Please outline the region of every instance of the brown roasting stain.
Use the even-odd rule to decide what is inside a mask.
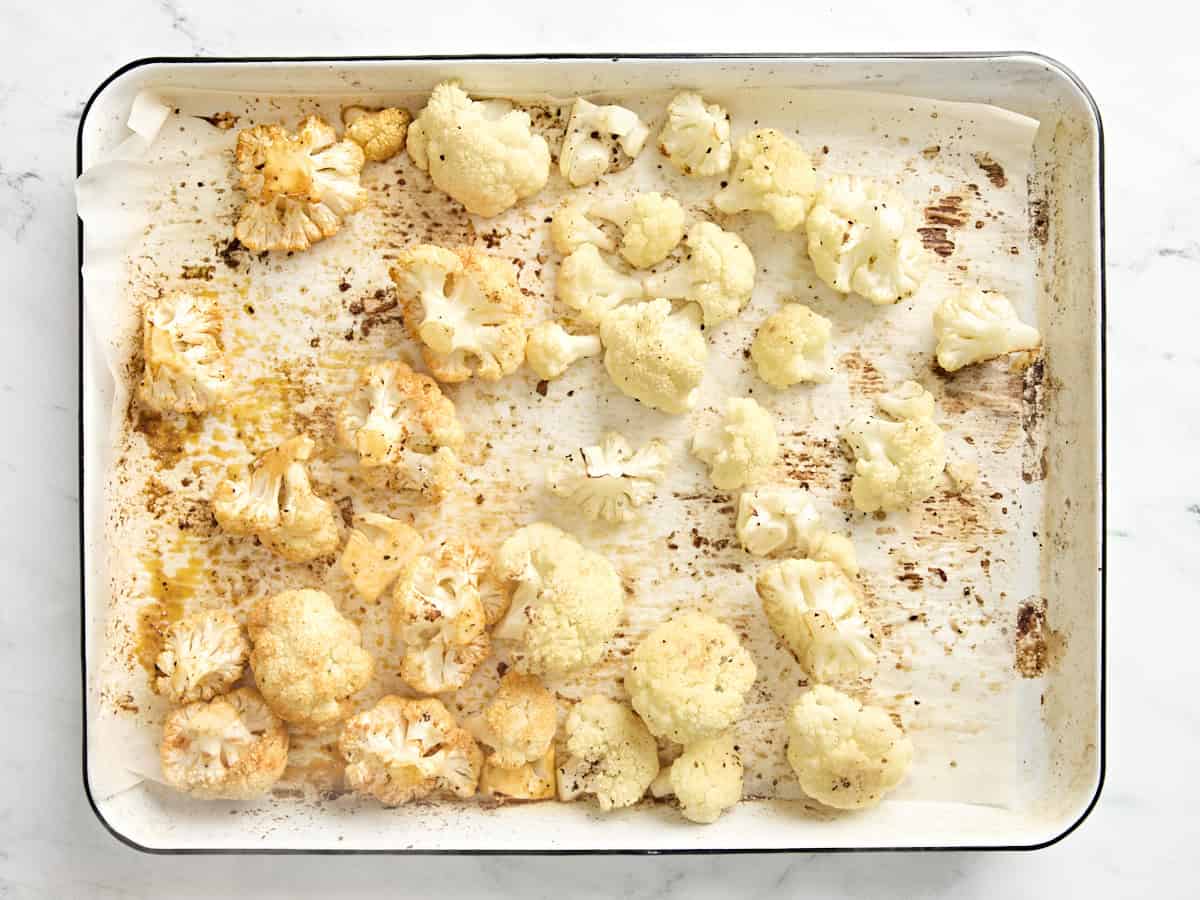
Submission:
[[[1022,478],[1027,483],[1044,480],[1047,474],[1048,453],[1042,442],[1042,427],[1047,399],[1045,368],[1044,358],[1039,357],[1020,374],[1022,382],[1021,395],[1021,428],[1025,438],[1022,465]]]
[[[141,407],[134,400],[131,404],[130,416],[134,431],[142,435],[152,455],[161,467],[171,468],[185,455],[187,442],[201,431],[202,423],[198,417],[192,417],[169,415],[159,415]]]
[[[940,145],[930,145],[921,150],[921,154],[925,159],[930,160],[936,158],[940,153],[941,148]]]
[[[151,600],[138,611],[137,639],[134,654],[139,664],[153,678],[155,670],[155,661],[162,648],[162,641],[168,627],[183,616],[186,605],[204,579],[206,569],[202,560],[193,556],[182,566],[167,574],[161,556],[148,554],[139,558],[147,574],[147,591]]]
[[[193,117],[206,122],[210,125],[221,130],[230,130],[238,123],[240,116],[226,111],[209,116],[197,116]]]
[[[1040,678],[1060,660],[1066,646],[1064,637],[1049,626],[1047,617],[1048,607],[1046,598],[1031,598],[1018,607],[1015,635],[1015,668],[1022,678]]]
[[[1004,188],[1007,184],[1007,177],[1002,166],[997,162],[986,152],[978,152],[973,155],[975,162],[986,175],[990,183],[997,188]]]
[[[198,264],[194,265],[184,265],[181,272],[182,278],[186,280],[194,280],[211,281],[215,273],[215,266],[210,264]]]
[[[1038,244],[1045,246],[1048,242],[1050,226],[1048,201],[1044,198],[1038,198],[1031,201],[1030,206],[1031,236]]]
[[[926,226],[917,229],[925,247],[943,258],[948,257],[955,251],[955,243],[950,237],[950,230],[964,225],[969,219],[968,213],[963,207],[963,197],[956,194],[948,194],[937,199],[923,210]]]
[[[917,229],[924,247],[942,258],[947,258],[953,254],[956,246],[949,237],[948,228],[941,226],[924,226]]]
[[[839,361],[841,366],[848,374],[851,386],[852,392],[871,396],[883,392],[886,387],[886,380],[876,366],[857,351],[853,351],[842,356]]]

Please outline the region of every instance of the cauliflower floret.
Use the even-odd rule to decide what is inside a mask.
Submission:
[[[143,350],[145,369],[138,395],[144,404],[159,412],[202,413],[224,402],[231,390],[228,367],[221,342],[221,312],[215,299],[177,291],[147,302],[143,309]]]
[[[383,467],[394,476],[397,487],[419,491],[431,499],[440,499],[455,482],[460,468],[457,452],[465,438],[452,401],[445,397],[434,379],[414,371],[403,362],[391,361],[368,366],[361,371],[357,385],[344,401],[337,423],[339,439],[345,447],[357,451],[362,466],[369,468]]]
[[[671,456],[669,447],[657,439],[635,452],[618,432],[605,432],[600,445],[581,448],[579,457],[553,474],[549,484],[553,492],[577,505],[589,520],[602,519],[609,522],[627,522],[636,517],[638,507],[654,498],[655,486],[664,479]]]
[[[755,663],[732,629],[707,615],[691,611],[681,613],[652,630],[634,650],[625,682],[633,707],[645,722],[651,733],[686,745],[715,736],[732,725],[741,714],[745,697],[756,676]]]
[[[878,401],[882,411],[903,411],[914,416],[897,422],[866,416],[853,419],[843,427],[842,436],[855,458],[855,472],[851,486],[852,499],[857,509],[864,512],[903,510],[931,495],[935,490],[947,460],[943,431],[925,412],[932,413],[931,398],[915,383],[909,382],[893,395],[886,395]]]
[[[978,482],[978,464],[968,461],[957,460],[959,461],[948,461],[946,468],[946,473],[950,481],[952,492],[960,495],[968,492]]]
[[[804,489],[774,486],[745,491],[740,495],[736,531],[742,546],[753,555],[764,556],[779,552],[793,552],[814,560],[834,562],[851,577],[859,573],[854,546],[847,537],[825,531],[810,496]]]
[[[421,549],[423,543],[419,534],[409,525],[381,514],[366,512],[356,518],[355,528],[351,531],[340,560],[341,568],[356,590],[369,603],[374,603],[383,592],[398,579],[408,563]]]
[[[439,793],[467,799],[475,794],[482,764],[482,753],[469,733],[459,726],[443,704],[433,698],[411,699],[388,694],[379,701],[375,706],[348,719],[341,732],[338,743],[340,753],[346,762],[345,775],[347,785],[358,794],[374,797],[387,806],[400,805]]]
[[[808,251],[818,275],[830,287],[843,294],[855,293],[878,305],[894,303],[911,295],[918,289],[927,261],[911,220],[911,206],[902,195],[871,179],[837,174],[825,183],[806,219]]]
[[[503,544],[492,568],[499,581],[513,583],[511,606],[492,634],[498,639],[522,642],[515,664],[519,671],[555,675],[595,664],[604,653],[606,642],[615,634],[624,612],[624,592],[617,571],[603,556],[582,547],[574,537],[548,524],[537,523],[520,529]]]
[[[640,154],[650,131],[634,112],[618,105],[599,106],[579,97],[573,105],[559,156],[560,173],[575,187],[598,181],[609,169],[617,146],[630,160]]]
[[[247,625],[253,647],[249,661],[259,689],[274,713],[300,730],[318,731],[344,718],[351,710],[350,697],[365,686],[372,678],[374,662],[370,654],[362,648],[359,628],[340,613],[328,595],[318,590],[290,590],[260,599],[251,610]]]
[[[693,407],[705,369],[707,345],[699,323],[699,311],[694,305],[674,314],[669,300],[660,298],[623,307],[608,313],[601,322],[600,334],[605,350],[605,366],[613,382],[621,392],[652,408],[672,414],[682,414]]]
[[[933,324],[936,341],[936,356],[939,366],[946,371],[953,372],[968,365],[1017,351],[1032,350],[1040,346],[1041,338],[1037,329],[1020,321],[1011,302],[1003,294],[975,289],[965,289],[946,298],[934,312]]]
[[[474,375],[492,382],[515,371],[523,362],[529,304],[519,286],[513,262],[470,248],[451,250],[423,243],[403,253],[390,270],[391,277],[405,297],[404,318],[413,337],[421,341],[425,362],[439,382],[462,382]]]
[[[489,761],[502,768],[513,769],[543,759],[548,751],[552,752],[552,744],[557,726],[555,697],[537,678],[515,671],[509,671],[502,678],[497,692],[482,714],[481,740],[494,749]]]
[[[715,822],[723,812],[737,804],[742,796],[744,769],[740,755],[735,746],[734,734],[731,730],[715,737],[698,741],[687,747],[673,763],[659,774],[651,788],[654,797],[676,796],[683,816],[693,822],[703,824]]]
[[[659,136],[659,150],[685,175],[708,176],[719,174],[729,168],[732,152],[730,140],[730,122],[728,112],[716,104],[706,105],[700,94],[693,92],[681,92],[667,106],[667,120]]]
[[[615,249],[614,243],[605,231],[588,218],[588,210],[576,197],[569,197],[555,213],[551,223],[551,238],[556,250],[565,256],[570,254],[587,244],[593,244],[600,250],[611,251]]]
[[[760,326],[751,347],[751,355],[760,379],[774,387],[782,389],[801,382],[828,382],[832,376],[830,359],[832,323],[803,304],[787,303]]]
[[[701,222],[692,226],[685,240],[687,252],[681,264],[660,274],[647,277],[645,285],[647,295],[697,303],[702,307],[705,327],[712,327],[736,316],[750,299],[755,281],[755,261],[749,249],[739,236],[710,222]]]
[[[874,706],[864,706],[852,698],[828,686],[818,685],[804,695],[793,708],[787,724],[789,736],[787,758],[806,794],[828,806],[841,809],[861,809],[879,804],[884,794],[899,786],[911,763],[913,750],[911,742],[893,722],[885,710]]]
[[[339,535],[334,505],[318,496],[312,490],[304,464],[315,445],[306,435],[291,438],[255,460],[246,479],[221,481],[213,495],[212,510],[223,530],[235,535],[255,535],[268,548],[289,561],[305,562],[332,552],[338,547]]]
[[[637,278],[623,273],[608,263],[594,244],[583,244],[563,259],[556,277],[556,297],[579,313],[584,322],[591,324],[599,323],[605,315],[627,300],[638,299],[644,296],[642,282]]]
[[[896,388],[877,397],[876,402],[880,410],[890,417],[897,420],[915,420],[932,419],[935,413],[935,402],[933,396],[918,383],[910,380],[903,383]]]
[[[876,656],[875,641],[869,625],[861,615],[854,587],[840,567],[833,563],[796,559],[788,559],[770,566],[758,573],[756,588],[772,630],[787,643],[803,670],[816,681],[825,682],[857,676],[875,664]]]
[[[235,153],[236,166],[240,173],[240,188],[248,195],[235,228],[235,237],[251,251],[274,250],[304,251],[315,243],[337,233],[347,217],[367,204],[367,192],[359,182],[365,159],[363,151],[353,140],[338,140],[336,130],[319,116],[308,116],[293,136],[282,125],[257,125],[239,133]]]
[[[209,799],[242,800],[265,794],[280,778],[287,764],[289,741],[288,729],[267,707],[259,693],[251,688],[243,687],[209,701],[198,701],[172,711],[165,721],[160,752],[163,775],[168,784],[195,797]]]
[[[664,260],[679,243],[684,233],[684,210],[676,199],[656,192],[639,193],[632,198],[619,198],[598,202],[591,207],[590,214],[616,224],[622,230],[622,239],[619,248],[620,255],[632,266],[641,269],[648,268]]]
[[[725,413],[719,425],[697,432],[693,438],[692,451],[694,455],[709,465],[712,483],[720,490],[731,490],[761,479],[778,457],[778,443],[774,421],[771,415],[752,398],[730,398],[726,403]]]
[[[495,216],[541,190],[549,177],[550,153],[545,138],[532,134],[530,115],[501,101],[475,102],[454,82],[443,82],[435,87],[427,104],[408,129],[407,149],[415,165],[428,171],[434,184],[473,213],[486,217]]]
[[[210,699],[228,691],[242,675],[250,650],[248,641],[240,625],[229,612],[222,610],[209,610],[192,614],[172,624],[163,639],[163,648],[156,658],[156,691],[178,704]]]
[[[803,224],[817,192],[817,175],[810,158],[799,145],[777,130],[767,128],[753,131],[739,139],[736,150],[737,160],[727,185],[713,197],[713,205],[722,212],[729,214],[745,211],[763,212],[771,216],[777,229],[790,232]]]
[[[407,110],[394,107],[371,109],[358,106],[352,106],[342,109],[342,120],[345,127],[345,136],[363,149],[366,161],[386,161],[403,150],[411,117]]]
[[[641,799],[660,770],[656,742],[641,720],[625,705],[606,697],[594,695],[582,700],[573,707],[565,723],[567,759],[560,765],[558,773],[559,800],[570,801],[586,795],[594,795],[602,811],[632,806]]]
[[[555,748],[551,746],[539,759],[513,767],[499,765],[494,754],[485,760],[479,786],[480,794],[502,801],[515,800],[546,800],[555,798],[556,785]]]
[[[392,630],[405,646],[400,669],[401,678],[414,690],[429,694],[453,691],[463,686],[491,649],[477,581],[476,547],[462,542],[448,541],[440,546],[435,555],[420,555],[410,561],[395,588],[392,611]]]
[[[571,335],[558,322],[544,322],[535,327],[529,335],[525,351],[526,359],[531,369],[542,379],[553,379],[559,377],[575,362],[583,358],[600,355],[602,347],[599,337],[592,335]]]

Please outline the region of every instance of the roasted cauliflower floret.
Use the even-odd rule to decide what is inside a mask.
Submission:
[[[742,796],[744,769],[740,755],[737,751],[733,732],[729,731],[715,737],[701,740],[692,744],[666,769],[659,774],[650,790],[657,797],[675,796],[679,802],[681,814],[690,821],[702,824],[714,823],[723,812],[737,804]]]
[[[770,486],[744,491],[739,499],[736,533],[744,549],[757,557],[782,552],[792,552],[814,560],[834,562],[851,577],[858,573],[855,549],[848,537],[826,531],[807,491],[801,488]]]
[[[606,261],[594,244],[583,244],[563,259],[558,270],[556,281],[556,297],[578,313],[581,319],[590,324],[599,323],[605,315],[627,300],[639,299],[644,296],[642,281],[622,272]]]
[[[602,351],[601,340],[595,335],[571,335],[558,322],[543,322],[531,330],[526,346],[525,354],[528,365],[541,379],[553,379],[559,377],[575,362],[583,358],[600,355]]]
[[[389,695],[382,698],[375,706],[348,719],[339,736],[339,750],[346,763],[345,772],[346,783],[357,794],[374,797],[387,806],[397,806],[439,793],[467,799],[475,794],[482,765],[482,753],[469,733],[459,726],[443,704],[432,698],[412,699]]]
[[[485,759],[479,785],[479,791],[482,795],[503,801],[516,800],[547,800],[555,798],[557,784],[554,747],[550,746],[544,755],[536,760],[513,767],[503,766],[497,763],[495,754]]]
[[[281,125],[258,125],[239,132],[234,159],[240,175],[240,188],[248,195],[235,228],[235,237],[251,251],[276,250],[304,251],[314,243],[337,234],[346,218],[366,205],[368,197],[359,180],[365,160],[364,151],[352,140],[338,140],[336,130],[319,116],[308,116],[293,136]]]
[[[479,567],[476,563],[477,548],[464,542],[449,541],[442,544],[434,554],[417,556],[409,562],[396,585],[392,610],[392,630],[405,647],[400,669],[401,678],[414,690],[428,694],[449,692],[462,687],[489,652],[490,646],[478,583]]]
[[[860,613],[858,598],[854,587],[840,567],[833,563],[789,558],[760,571],[756,581],[756,589],[772,630],[787,643],[803,670],[816,681],[825,682],[858,676],[874,665],[876,658],[876,643],[870,627]]]
[[[541,190],[549,177],[550,153],[545,139],[532,133],[529,113],[513,109],[504,101],[475,102],[454,82],[443,82],[435,87],[427,104],[408,129],[407,149],[415,165],[428,171],[434,184],[473,213],[486,217],[495,216]]]
[[[750,299],[755,281],[755,261],[749,249],[739,236],[710,222],[701,222],[691,227],[685,240],[686,252],[683,263],[662,273],[648,277],[645,286],[649,296],[689,301],[699,304],[702,309],[705,327],[712,327],[736,316]]]
[[[604,434],[601,444],[580,449],[567,465],[562,466],[552,475],[549,485],[554,494],[569,500],[580,508],[586,517],[592,520],[602,519],[609,522],[628,522],[637,516],[637,508],[654,498],[656,485],[664,479],[671,456],[669,448],[663,442],[655,440],[635,452],[621,434],[611,431]]]
[[[876,402],[880,410],[892,419],[901,420],[915,420],[932,419],[936,411],[934,397],[918,383],[910,380],[902,383],[897,387],[876,397]]]
[[[558,773],[558,794],[560,800],[571,801],[586,795],[594,795],[602,811],[632,806],[642,798],[660,770],[656,742],[641,720],[625,705],[606,697],[594,695],[582,700],[573,707],[565,723],[567,759],[560,765]]]
[[[659,625],[648,634],[633,652],[624,682],[634,707],[652,734],[686,745],[715,736],[731,726],[741,714],[745,696],[757,676],[755,664],[732,629],[707,615],[695,612],[684,612]]]
[[[843,294],[855,293],[878,305],[894,303],[913,294],[918,288],[926,266],[924,252],[912,221],[911,204],[900,194],[871,179],[836,174],[825,183],[806,219],[808,251],[818,275],[830,287]]]
[[[159,412],[202,413],[223,403],[230,393],[231,385],[221,338],[221,312],[215,299],[177,291],[147,302],[143,308],[143,350],[145,370],[139,389],[141,403]]]
[[[760,326],[751,347],[751,355],[760,379],[774,387],[782,389],[801,382],[828,382],[833,374],[830,360],[832,323],[800,303],[787,303]]]
[[[492,634],[497,639],[520,642],[515,665],[520,672],[555,675],[594,664],[603,655],[606,643],[616,632],[624,611],[624,595],[620,578],[611,564],[602,556],[582,547],[573,537],[548,524],[537,523],[520,529],[502,545],[492,568],[498,580],[512,585],[511,606]]]
[[[589,218],[589,210],[581,201],[572,196],[568,198],[554,214],[550,228],[551,238],[556,250],[565,256],[570,254],[586,244],[594,244],[599,250],[611,251],[615,249],[614,243],[604,230]]]
[[[290,590],[258,600],[250,612],[248,628],[253,648],[249,660],[259,689],[276,715],[303,731],[318,731],[344,718],[351,710],[350,697],[369,683],[375,665],[370,654],[362,648],[359,628],[340,613],[328,595],[317,590]]]
[[[261,455],[252,463],[247,479],[221,481],[212,499],[213,513],[223,530],[235,535],[254,535],[268,548],[289,561],[305,562],[335,551],[340,541],[334,505],[313,493],[305,466],[315,444],[309,437],[300,434]]]
[[[601,323],[600,334],[605,350],[605,366],[616,387],[623,393],[650,407],[672,414],[682,414],[693,407],[704,374],[707,355],[707,344],[700,327],[699,310],[692,306],[674,314],[669,300],[660,298],[652,301],[631,304],[608,313]]]
[[[248,641],[240,625],[229,612],[222,610],[208,610],[191,614],[171,625],[163,639],[162,649],[155,662],[157,676],[155,684],[157,692],[177,704],[206,700],[227,692],[242,675],[250,650]]]
[[[968,365],[1017,351],[1032,350],[1040,346],[1041,338],[1037,329],[1020,321],[1012,304],[1003,294],[975,289],[964,289],[944,299],[935,311],[933,321],[938,365],[946,371],[953,372]]]
[[[366,512],[358,516],[348,538],[340,560],[341,568],[356,590],[367,602],[372,603],[399,578],[409,561],[421,550],[423,541],[418,533],[408,524],[381,514]]]
[[[407,110],[394,107],[371,109],[358,106],[352,106],[342,109],[342,120],[345,127],[345,136],[362,148],[366,160],[379,162],[388,160],[403,150],[411,117]]]
[[[732,154],[730,139],[730,122],[728,113],[717,104],[706,104],[700,94],[693,92],[681,92],[667,106],[667,121],[659,135],[659,149],[684,175],[709,176],[725,172],[729,167]]]
[[[679,243],[684,233],[684,210],[676,199],[656,192],[643,192],[628,198],[615,198],[593,204],[590,210],[591,215],[614,223],[621,229],[622,238],[618,249],[621,255],[631,266],[641,269],[648,268],[664,260]]]
[[[509,670],[502,678],[496,694],[482,712],[481,740],[494,750],[489,761],[502,768],[512,769],[543,759],[552,746],[557,724],[554,695],[535,677]]]
[[[896,788],[904,778],[911,763],[913,751],[911,742],[893,722],[885,710],[874,706],[864,706],[852,698],[828,686],[818,685],[803,696],[793,709],[787,722],[789,737],[787,758],[806,794],[828,806],[841,809],[860,809],[877,805],[885,794]]]
[[[809,157],[799,145],[777,130],[767,128],[753,131],[741,138],[736,146],[736,161],[727,185],[713,197],[713,204],[719,211],[729,214],[747,211],[767,213],[780,231],[791,231],[803,224],[817,192],[816,172]]]
[[[289,741],[287,728],[268,708],[257,691],[244,687],[208,701],[198,701],[172,711],[166,719],[160,751],[163,775],[168,784],[195,797],[206,799],[241,800],[263,795],[279,780],[287,764]]]
[[[731,490],[764,478],[780,452],[773,417],[752,398],[732,398],[727,401],[723,417],[719,425],[698,431],[693,438],[692,453],[708,465],[712,482],[719,490]]]
[[[579,97],[573,105],[559,155],[560,172],[572,186],[576,187],[598,181],[613,165],[616,148],[630,160],[641,152],[649,135],[648,129],[635,112],[618,105],[597,105]]]

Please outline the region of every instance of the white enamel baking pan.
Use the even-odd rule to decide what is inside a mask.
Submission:
[[[1043,677],[1023,683],[1019,795],[1003,807],[946,802],[889,802],[867,813],[822,820],[796,815],[785,801],[744,802],[713,826],[693,827],[665,808],[599,816],[585,804],[540,804],[493,809],[442,804],[388,811],[369,805],[295,803],[232,814],[225,804],[198,804],[146,785],[105,798],[94,795],[89,774],[90,744],[85,744],[84,783],[96,814],[115,836],[138,849],[160,852],[634,853],[921,849],[1033,849],[1058,841],[1081,823],[1099,796],[1104,770],[1104,347],[1103,148],[1099,114],[1087,91],[1071,73],[1054,61],[1031,53],[940,55],[663,56],[292,59],[145,59],[121,68],[98,88],[84,111],[78,137],[79,170],[119,143],[133,98],[142,90],[214,89],[307,95],[375,91],[425,91],[447,76],[461,77],[476,89],[527,95],[552,87],[560,95],[693,86],[726,91],[755,86],[876,90],[1001,106],[1040,119],[1035,158],[1048,203],[1039,216],[1043,233],[1040,320],[1047,350],[1045,519],[1041,529],[1041,587],[1053,610],[1054,628],[1065,641],[1064,656]],[[89,652],[102,637],[105,583],[99,566],[103,542],[101,488],[110,453],[108,419],[114,387],[101,355],[88,343],[81,278],[82,635],[85,730],[89,718]]]

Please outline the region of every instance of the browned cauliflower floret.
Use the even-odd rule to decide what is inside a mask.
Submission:
[[[471,736],[458,725],[442,703],[435,699],[411,699],[390,695],[384,697],[371,709],[351,717],[345,724],[339,740],[339,749],[346,762],[346,784],[357,793],[374,797],[387,805],[399,805],[437,793],[446,793],[462,798],[473,797],[478,783],[482,762],[482,753]]]
[[[341,568],[361,596],[372,603],[399,578],[409,561],[421,549],[422,539],[414,529],[405,523],[380,514],[366,512],[356,518],[355,527],[350,533],[340,560]]]
[[[255,535],[264,545],[286,559],[297,562],[305,562],[334,551],[340,542],[334,505],[318,496],[312,490],[304,464],[315,445],[307,436],[301,435],[290,439],[256,459],[246,479],[222,481],[218,486],[212,500],[213,513],[223,530],[236,535]]]
[[[257,691],[245,687],[207,702],[199,701],[174,710],[165,722],[160,753],[163,774],[168,784],[196,798],[237,800],[258,796],[270,789],[281,776],[287,764],[289,739],[286,727],[268,708]]]
[[[247,625],[253,646],[250,661],[257,685],[273,711],[286,721],[303,730],[317,731],[344,718],[350,711],[350,697],[367,684],[373,673],[373,658],[362,648],[359,627],[339,613],[329,595],[317,590],[292,590],[260,599],[251,610]]]
[[[481,794],[499,800],[545,800],[555,798],[557,784],[554,747],[550,746],[544,755],[537,760],[514,767],[507,767],[497,764],[495,754],[485,760],[478,788]]]
[[[345,136],[361,147],[367,161],[386,161],[403,150],[411,115],[407,110],[394,107],[371,109],[358,106],[351,106],[342,109],[342,120],[345,127]]]
[[[250,650],[248,641],[236,619],[225,610],[209,610],[192,614],[174,623],[168,630],[163,641],[163,648],[156,658],[156,691],[178,704],[211,699],[228,691],[242,675]]]
[[[143,311],[143,350],[145,369],[139,392],[141,402],[159,412],[202,413],[223,402],[230,392],[229,374],[221,340],[221,313],[215,299],[184,292],[172,292],[145,304]]]
[[[538,678],[510,670],[503,678],[493,699],[483,711],[481,740],[494,749],[489,761],[502,768],[515,768],[541,759],[551,747],[557,725],[554,695],[546,689]]]
[[[367,193],[359,181],[365,159],[363,150],[352,140],[338,140],[336,130],[319,116],[308,116],[294,135],[278,124],[254,126],[239,133],[235,154],[236,166],[241,175],[240,186],[247,196],[234,232],[238,240],[250,250],[306,250],[314,243],[338,233],[345,218],[367,204]]]

